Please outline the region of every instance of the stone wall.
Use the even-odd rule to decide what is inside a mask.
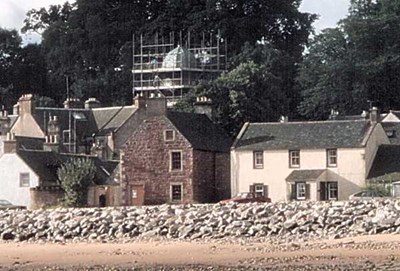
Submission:
[[[122,185],[123,189],[122,194],[124,205],[131,205],[130,198],[130,185],[144,185],[145,189],[145,204],[157,204],[171,202],[170,195],[170,184],[182,184],[183,190],[183,194],[182,203],[191,202],[193,197],[192,181],[193,175],[193,163],[192,165],[193,153],[190,144],[175,128],[165,116],[156,116],[147,119],[143,122],[128,140],[123,151],[122,160],[123,172]],[[182,171],[170,171],[170,151],[182,151]],[[175,131],[175,139],[172,141],[164,141],[164,132],[167,128]]]
[[[216,161],[215,153],[211,152],[194,150],[193,153],[193,190],[194,191],[193,198],[194,202],[202,203],[206,203],[213,202],[217,200],[216,194],[215,165],[215,159]]]
[[[216,170],[215,174],[216,182],[216,188],[217,190],[216,195],[218,199],[224,199],[231,198],[231,186],[230,188],[231,181],[231,177],[230,172],[231,174],[230,165],[231,165],[230,160],[230,153],[216,153],[216,162],[215,166]]]
[[[250,204],[240,204],[166,205],[134,207],[90,208],[65,208],[30,210],[6,210],[0,209],[0,239],[5,240],[28,241],[48,241],[63,242],[70,240],[76,242],[94,240],[105,242],[112,240],[129,241],[138,236],[147,238],[156,237],[196,239],[221,238],[245,238],[254,237],[259,241],[266,237],[265,242],[277,237],[282,242],[300,242],[313,239],[328,238],[333,239],[361,235],[384,234],[400,234],[400,201],[393,199],[381,199],[369,201],[325,202],[305,202]]]
[[[39,187],[31,188],[30,190],[31,200],[31,204],[30,208],[32,209],[36,209],[51,206],[55,206],[59,204],[59,200],[63,197],[64,194],[61,188],[57,186],[51,186],[49,187]]]

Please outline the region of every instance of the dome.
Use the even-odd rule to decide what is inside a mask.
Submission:
[[[197,61],[195,57],[188,49],[178,46],[178,47],[169,52],[165,58],[164,59],[162,64],[162,68],[187,68],[191,67],[193,68],[197,66]]]

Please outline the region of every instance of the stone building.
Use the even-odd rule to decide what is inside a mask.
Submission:
[[[221,129],[214,124],[206,113],[211,113],[210,106],[210,100],[203,98],[197,102],[197,110],[204,114],[174,112],[167,110],[165,98],[159,98],[154,100],[157,110],[152,117],[146,118],[133,133],[122,150],[121,162],[122,172],[121,180],[123,205],[133,205],[175,203],[198,203],[213,202],[230,196],[229,190],[230,174],[230,158],[229,154],[231,141]]]

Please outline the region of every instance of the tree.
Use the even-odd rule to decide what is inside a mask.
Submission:
[[[52,6],[48,9],[31,10],[25,21],[24,31],[43,31],[43,45],[49,70],[48,81],[59,96],[65,96],[65,77],[70,78],[70,90],[80,98],[95,96],[104,101],[120,101],[131,102],[131,87],[132,34],[144,34],[145,40],[154,40],[154,34],[167,35],[172,31],[186,33],[191,30],[192,36],[201,37],[203,32],[209,32],[216,36],[221,30],[221,41],[228,41],[230,57],[237,55],[246,42],[253,44],[262,41],[292,57],[291,65],[295,66],[301,59],[301,54],[308,38],[315,15],[302,13],[298,10],[301,0],[266,1],[262,0],[245,1],[241,0],[204,0],[186,1],[182,0],[160,1],[137,0],[133,1],[105,0],[92,1],[88,0],[78,0],[72,5],[67,3],[62,6]],[[294,79],[287,76],[287,92],[294,92]],[[62,98],[52,96],[57,100]]]
[[[88,158],[74,158],[62,165],[57,171],[58,179],[59,183],[64,191],[64,197],[62,202],[64,206],[71,207],[82,207],[87,205],[87,197],[88,189],[89,185],[93,183],[96,171],[96,168],[93,161]]]
[[[331,108],[336,109],[345,114],[358,114],[363,110],[367,109],[371,101],[375,102],[384,110],[400,108],[400,97],[397,89],[400,83],[400,30],[398,26],[400,22],[400,0],[352,0],[348,16],[334,29],[324,31],[313,40],[301,66],[301,71],[298,79],[302,89],[302,101],[299,107],[299,112],[305,117],[315,119],[322,119],[326,117]]]
[[[247,44],[243,49],[242,53],[235,58],[234,63],[239,63],[236,68],[227,73],[223,74],[216,80],[209,85],[199,87],[190,95],[184,100],[175,106],[175,110],[190,111],[196,96],[206,95],[212,99],[214,104],[216,121],[223,127],[233,136],[237,133],[244,123],[249,121],[254,122],[277,121],[281,115],[287,115],[290,111],[290,93],[286,92],[285,88],[286,84],[285,79],[291,68],[291,58],[279,50],[273,49],[270,45],[262,44],[251,46]]]

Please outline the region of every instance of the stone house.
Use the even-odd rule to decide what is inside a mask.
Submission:
[[[229,197],[230,173],[230,157],[229,153],[231,141],[221,129],[211,121],[209,117],[211,113],[210,100],[203,99],[197,103],[197,111],[205,114],[173,112],[166,109],[166,100],[161,97],[158,101],[158,114],[148,118],[140,124],[130,137],[122,150],[121,163],[122,172],[121,181],[123,205],[133,205],[175,203],[197,203],[214,202],[223,198]]]
[[[253,191],[260,195],[266,195],[274,201],[307,200],[346,200],[352,194],[360,190],[364,187],[378,149],[381,144],[391,144],[381,124],[378,121],[377,110],[373,109],[370,120],[341,120],[306,122],[254,123],[246,123],[238,135],[231,151],[231,190],[233,195],[239,192]]]

